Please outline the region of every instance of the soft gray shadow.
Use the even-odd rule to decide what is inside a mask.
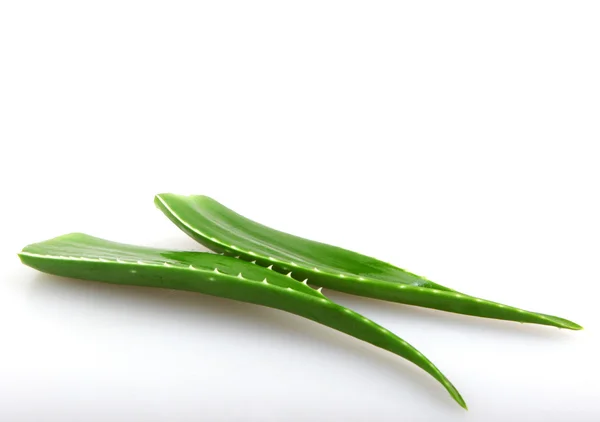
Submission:
[[[431,398],[432,405],[444,406],[449,411],[462,411],[435,380],[415,365],[388,352],[303,318],[274,309],[196,293],[153,288],[117,285],[81,280],[75,280],[36,272],[31,283],[31,298],[53,306],[58,301],[61,307],[82,300],[88,302],[92,295],[95,309],[105,306],[109,308],[126,308],[129,314],[139,312],[142,318],[151,308],[154,316],[173,321],[174,326],[184,323],[201,326],[208,320],[224,325],[235,325],[244,330],[252,330],[257,337],[257,341],[266,340],[273,336],[289,336],[292,332],[295,340],[299,338],[310,347],[328,347],[337,354],[344,354],[363,364],[368,365],[374,376],[389,376],[391,370],[397,375],[398,381],[406,384],[407,388],[417,389],[422,396]]]

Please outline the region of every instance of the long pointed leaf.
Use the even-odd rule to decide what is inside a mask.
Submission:
[[[559,317],[528,311],[464,294],[438,284],[382,261],[341,248],[305,239],[275,230],[243,217],[207,196],[184,196],[172,194],[161,194],[156,196],[155,203],[169,219],[190,236],[212,250],[241,257],[246,260],[254,260],[262,266],[273,265],[274,270],[285,273],[292,271],[293,276],[298,279],[308,278],[316,285],[348,293],[379,299],[475,316],[546,325],[577,330],[583,328],[577,324]]]
[[[430,374],[443,385],[450,394],[465,409],[466,404],[454,386],[431,362],[412,346],[389,331],[366,318],[329,300],[321,293],[304,284],[265,268],[233,258],[209,253],[172,251],[121,244],[78,233],[74,233],[27,246],[19,255],[23,263],[40,271],[61,276],[119,284],[166,288],[191,291],[266,306],[295,314],[332,328],[391,352],[412,362]]]

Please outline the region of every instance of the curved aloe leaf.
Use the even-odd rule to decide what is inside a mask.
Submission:
[[[562,318],[533,312],[470,296],[440,285],[382,261],[337,247],[305,239],[275,230],[243,217],[207,196],[186,196],[171,194],[160,194],[155,197],[155,204],[183,231],[202,244],[214,251],[236,256],[283,273],[292,272],[292,276],[297,279],[309,278],[311,282],[316,285],[352,294],[468,315],[546,325],[577,330],[583,328],[577,324]]]
[[[320,292],[291,278],[252,264],[234,258],[207,253],[162,250],[116,243],[83,234],[75,233],[27,246],[19,255],[23,263],[40,271],[61,276],[119,284],[167,288],[197,292],[275,308],[301,316],[337,330],[391,352],[414,363],[438,380],[458,403],[466,409],[466,404],[454,386],[431,362],[412,346],[389,331],[366,318],[329,300]]]

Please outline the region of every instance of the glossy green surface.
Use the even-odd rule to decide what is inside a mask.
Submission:
[[[118,284],[155,287],[191,291],[265,306],[293,313],[342,332],[391,352],[412,362],[430,374],[444,386],[450,394],[465,409],[466,404],[454,386],[431,362],[412,346],[381,326],[349,309],[336,304],[306,284],[257,265],[233,258],[209,253],[173,251],[127,245],[108,241],[83,234],[74,233],[25,247],[19,256],[23,263],[40,271],[61,276]]]
[[[155,199],[155,203],[169,219],[190,236],[210,249],[218,252],[248,260],[282,273],[292,272],[292,277],[298,280],[308,278],[311,284],[362,296],[475,316],[546,325],[577,330],[583,327],[566,319],[520,309],[463,294],[376,259],[337,247],[305,239],[275,230],[245,218],[207,196],[186,196],[171,194],[158,194]]]

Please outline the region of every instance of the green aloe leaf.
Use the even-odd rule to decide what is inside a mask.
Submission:
[[[546,325],[576,330],[583,329],[578,324],[559,317],[528,311],[464,294],[438,284],[382,261],[344,249],[302,238],[275,230],[243,217],[207,196],[186,196],[171,194],[160,194],[155,197],[155,204],[181,229],[193,238],[213,251],[239,257],[283,273],[292,272],[292,277],[299,280],[309,278],[311,283],[322,287],[357,295],[474,316]]]
[[[328,299],[320,292],[303,283],[265,268],[230,257],[200,252],[173,251],[135,246],[112,242],[83,234],[74,233],[24,247],[19,256],[23,263],[40,271],[61,276],[118,284],[155,287],[191,291],[265,306],[289,312],[332,328],[391,352],[414,363],[439,381],[459,404],[466,409],[466,404],[455,387],[431,362],[412,346],[386,329],[351,310],[337,304]]]

